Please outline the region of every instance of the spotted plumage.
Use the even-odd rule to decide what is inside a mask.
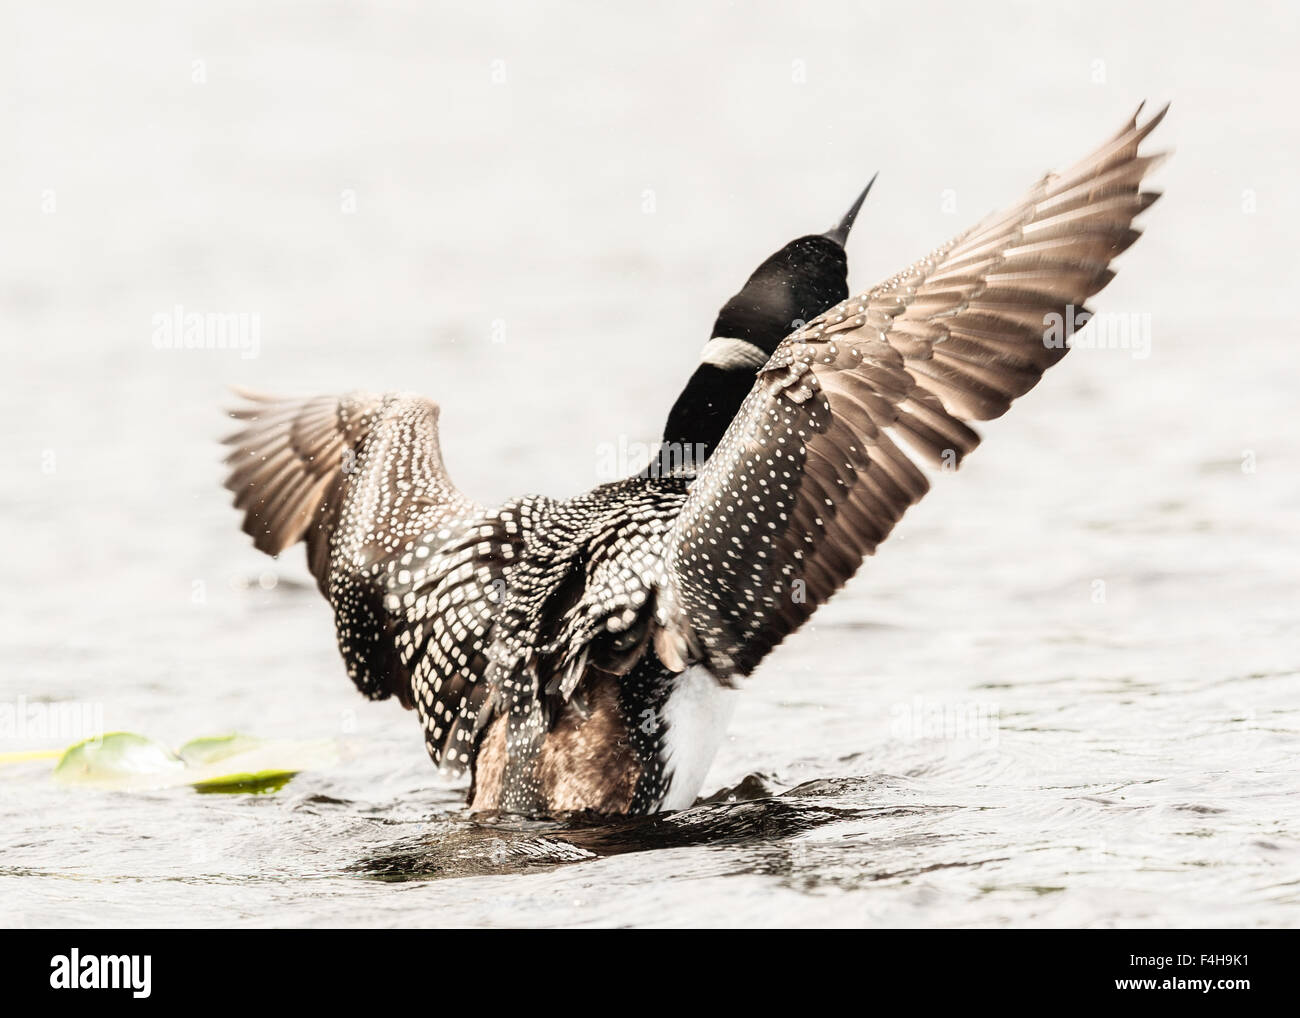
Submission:
[[[439,448],[436,405],[420,396],[362,394],[289,401],[245,394],[227,480],[257,547],[272,555],[305,540],[309,566],[334,611],[339,648],[352,681],[371,699],[395,697],[419,716],[432,760],[452,770],[472,770],[471,808],[532,814],[581,809],[638,814],[688,805],[698,791],[731,707],[732,687],[836,591],[930,486],[906,449],[934,465],[955,467],[980,441],[967,422],[998,417],[1068,350],[1043,338],[1049,315],[1082,322],[1083,303],[1110,281],[1112,260],[1138,237],[1132,220],[1155,200],[1140,184],[1158,158],[1138,155],[1139,144],[1165,114],[1140,124],[1137,119],[1071,170],[1042,178],[1017,205],[969,230],[876,288],[848,298],[842,245],[862,198],[835,231],[795,241],[767,260],[723,309],[699,368],[669,416],[665,445],[688,442],[706,453],[563,500],[528,495],[485,508],[460,493],[447,477]]]

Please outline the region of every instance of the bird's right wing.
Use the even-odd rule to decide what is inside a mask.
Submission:
[[[1138,146],[1163,117],[1164,109],[1142,125],[1134,117],[1119,133],[1069,170],[1041,179],[1018,204],[976,226],[884,283],[831,309],[784,340],[764,367],[717,449],[703,467],[669,537],[658,597],[656,647],[670,668],[698,656],[718,678],[750,673],[769,650],[797,628],[851,576],[929,486],[926,478],[894,439],[901,438],[929,461],[955,466],[980,440],[966,422],[999,417],[1068,351],[1063,340],[1087,319],[1083,303],[1112,279],[1111,261],[1139,236],[1131,222],[1158,197],[1140,184],[1160,156],[1140,156]]]
[[[447,477],[438,442],[438,405],[422,397],[399,394],[283,399],[243,393],[247,403],[231,412],[246,425],[224,441],[235,448],[226,459],[232,470],[226,482],[244,516],[244,527],[260,550],[275,555],[302,539],[307,543],[309,566],[334,611],[338,643],[350,677],[361,691],[373,699],[396,698],[421,714],[431,755],[456,769],[466,764],[474,719],[486,693],[483,681],[507,569],[523,539],[525,525],[508,506],[488,511],[462,494]]]

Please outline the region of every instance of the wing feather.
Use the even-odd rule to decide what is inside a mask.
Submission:
[[[230,413],[245,426],[227,439],[228,486],[258,549],[274,555],[305,539],[310,569],[334,611],[338,643],[350,677],[361,691],[375,700],[392,696],[420,713],[433,759],[459,768],[468,761],[463,741],[485,696],[484,677],[503,576],[524,534],[508,506],[489,512],[462,494],[447,477],[438,442],[436,404],[417,395],[364,393],[287,400],[243,391],[245,402]]]
[[[955,467],[980,441],[968,422],[999,417],[1069,350],[1047,341],[1048,315],[1083,322],[1084,303],[1114,278],[1110,263],[1141,235],[1132,222],[1159,197],[1141,182],[1165,155],[1140,155],[1138,146],[1165,116],[1165,109],[1139,125],[1138,110],[1124,128],[1072,168],[1040,179],[1019,203],[993,216],[872,290],[843,302],[787,337],[766,364],[728,431],[696,480],[668,539],[658,593],[659,646],[681,663],[683,647],[694,648],[718,678],[749,673],[769,650],[800,625],[848,579],[930,484],[895,438],[932,464]]]

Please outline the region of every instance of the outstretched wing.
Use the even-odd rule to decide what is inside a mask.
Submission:
[[[355,393],[290,401],[244,393],[249,402],[231,413],[248,425],[225,441],[236,448],[226,458],[232,469],[227,481],[258,549],[274,555],[305,539],[310,569],[334,611],[339,647],[352,680],[369,698],[384,699],[395,694],[404,706],[419,709],[433,758],[459,766],[468,758],[447,749],[462,741],[485,694],[481,683],[506,568],[522,538],[522,529],[508,507],[488,512],[458,491],[447,476],[439,448],[436,404],[416,395]]]
[[[380,417],[384,401],[369,392],[291,400],[236,389],[246,403],[230,411],[231,417],[248,423],[240,430],[222,441],[234,447],[225,460],[231,470],[224,485],[235,494],[234,505],[244,513],[242,529],[251,536],[257,549],[274,556],[301,540],[307,542],[309,567],[322,591],[326,593],[329,543],[341,499],[341,479],[355,461],[355,452]]]
[[[1163,110],[1139,127],[1136,114],[1122,131],[1068,171],[1041,179],[1016,206],[981,223],[879,286],[832,308],[784,340],[768,361],[722,441],[698,477],[669,540],[661,586],[659,647],[700,655],[715,675],[747,674],[853,575],[906,511],[929,489],[927,479],[895,441],[900,437],[928,461],[955,466],[980,440],[966,422],[999,417],[1068,351],[1061,340],[1085,320],[1083,303],[1113,278],[1110,262],[1140,235],[1131,223],[1159,194],[1140,190],[1143,178],[1161,157],[1138,155],[1139,145],[1164,116]]]

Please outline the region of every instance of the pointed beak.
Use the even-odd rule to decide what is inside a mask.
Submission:
[[[856,200],[838,224],[823,235],[843,246],[859,212],[878,175],[878,171],[871,179]]]

